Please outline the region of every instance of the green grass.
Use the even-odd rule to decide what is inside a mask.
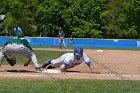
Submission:
[[[103,80],[54,80],[36,79],[7,79],[9,78],[2,79],[1,77],[0,82],[0,93],[140,93],[140,81],[115,81],[109,80],[111,81]]]
[[[35,50],[36,58],[37,56],[38,63],[41,63],[39,64],[43,63],[48,59],[54,59],[59,57],[63,54],[68,52],[64,51],[56,51],[42,50]],[[18,64],[25,64],[23,63],[27,62],[28,59],[24,57],[16,55],[17,63]],[[6,60],[4,60],[2,64],[8,64]]]

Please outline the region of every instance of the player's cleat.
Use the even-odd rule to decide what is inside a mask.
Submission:
[[[37,74],[38,73],[42,72],[41,68],[39,67],[37,67],[36,70]]]
[[[42,66],[42,68],[44,68],[48,66],[50,63],[51,65],[51,59],[47,60]]]
[[[44,63],[42,66],[42,68],[44,68],[48,65],[50,65],[48,63]]]
[[[54,66],[51,64],[47,66],[47,69],[51,69],[56,67]]]

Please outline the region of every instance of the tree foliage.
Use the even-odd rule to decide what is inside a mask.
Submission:
[[[1,34],[4,35],[9,32],[12,36],[13,34],[13,28],[16,24],[20,26],[23,30],[24,34],[28,36],[40,36],[38,35],[56,37],[58,33],[60,26],[65,33],[65,37],[69,37],[72,33],[74,37],[87,38],[139,38],[140,36],[140,30],[139,32],[140,26],[140,1],[138,0],[0,0],[0,14],[2,14],[6,15],[5,20],[1,21],[0,26]]]
[[[34,22],[34,12],[35,12],[34,10],[37,4],[37,0],[0,0],[0,4],[1,8],[0,10],[0,14],[2,14],[6,15],[6,16],[3,22],[4,32],[3,30],[2,34],[5,33],[9,32],[9,34],[13,34],[13,28],[16,24],[17,25],[21,26],[25,35],[33,35],[35,30],[37,30]]]
[[[112,0],[113,6],[110,7],[113,9],[110,9],[111,13],[110,17],[113,18],[109,21],[112,22],[109,24],[113,26],[112,27],[110,26],[111,27],[110,30],[107,30],[111,32],[109,33],[112,38],[114,37],[117,38],[139,38],[140,34],[140,30],[139,32],[140,26],[140,15],[139,17],[140,11],[140,1],[138,0]]]

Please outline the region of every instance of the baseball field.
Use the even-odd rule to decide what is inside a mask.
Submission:
[[[84,51],[90,58],[94,63],[95,68],[95,72],[93,74],[90,70],[84,63],[74,68],[68,70],[68,72],[57,74],[50,74],[36,73],[33,65],[31,63],[28,67],[24,67],[23,64],[28,60],[19,56],[17,58],[17,64],[13,67],[10,66],[5,60],[0,68],[0,93],[53,93],[139,93],[140,91],[139,86],[140,88],[140,61],[139,63],[140,57],[140,52],[136,50],[106,50],[88,49],[84,49]],[[58,48],[34,48],[37,57],[40,64],[44,63],[44,61],[51,58],[51,59],[56,58],[67,52],[72,52],[72,49],[63,49],[59,50]]]

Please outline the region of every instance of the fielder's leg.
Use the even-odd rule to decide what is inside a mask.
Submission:
[[[41,69],[37,61],[36,55],[32,52],[32,54],[31,59],[36,68],[37,73],[38,72],[41,72]]]
[[[24,66],[28,66],[29,64],[30,62],[31,64],[31,58],[27,59],[29,60],[24,64]]]
[[[36,67],[40,67],[37,61],[36,55],[33,53],[32,54],[31,59],[33,63],[35,66]]]
[[[0,67],[1,65],[1,64],[4,58],[4,53],[3,55],[2,51],[0,51]]]

